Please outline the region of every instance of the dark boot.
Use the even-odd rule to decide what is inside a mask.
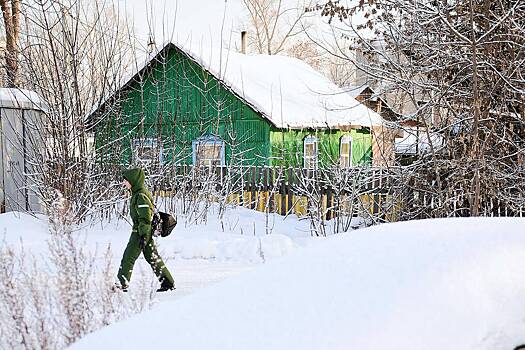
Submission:
[[[173,283],[171,283],[168,279],[164,279],[161,281],[161,285],[159,289],[157,289],[157,292],[162,292],[174,290],[176,289]]]
[[[120,291],[124,292],[128,292],[128,290],[127,286],[123,287],[123,286],[117,283],[115,283],[115,285],[111,288],[113,292],[117,292]]]

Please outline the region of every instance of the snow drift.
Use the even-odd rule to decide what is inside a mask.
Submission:
[[[71,348],[75,349],[118,348],[136,349],[165,347],[181,349],[461,349],[510,349],[525,338],[523,334],[525,309],[525,220],[469,218],[418,221],[384,225],[339,235],[237,276],[174,301],[167,300],[150,311],[108,327],[86,337]]]

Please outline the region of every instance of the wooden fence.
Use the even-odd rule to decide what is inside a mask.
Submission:
[[[340,214],[352,216],[369,216],[385,221],[397,220],[393,194],[388,185],[389,173],[386,169],[366,167],[343,169],[327,169],[319,170],[273,167],[229,167],[197,168],[190,166],[173,166],[155,182],[155,192],[167,196],[182,192],[189,194],[207,190],[217,200],[222,199],[229,203],[261,211],[275,212],[284,215],[292,213],[299,216],[310,215],[314,212],[321,212],[323,218],[328,220]]]
[[[198,168],[190,166],[173,166],[162,171],[163,175],[155,183],[155,190],[167,196],[182,192],[190,196],[196,193],[206,192],[217,201],[221,200],[225,202],[261,211],[275,212],[284,215],[292,213],[300,216],[309,215],[319,215],[328,220],[338,215],[367,217],[377,221],[392,221],[453,216],[469,216],[472,196],[461,189],[454,190],[437,188],[432,178],[422,178],[421,173],[407,167],[384,168],[362,167],[321,169],[317,170],[275,167],[228,167]],[[480,212],[483,216],[523,216],[525,209],[524,203],[509,202],[503,198],[495,196],[482,198]]]

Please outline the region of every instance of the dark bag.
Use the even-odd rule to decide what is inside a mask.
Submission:
[[[169,236],[177,224],[177,219],[170,214],[162,212],[155,212],[152,219],[152,234],[155,238],[159,236],[164,237]]]

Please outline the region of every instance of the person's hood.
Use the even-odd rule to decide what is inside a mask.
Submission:
[[[134,169],[130,169],[124,170],[122,174],[123,178],[127,180],[132,186],[132,192],[135,192],[140,189],[144,187],[145,175],[143,169],[139,168],[132,168]]]

